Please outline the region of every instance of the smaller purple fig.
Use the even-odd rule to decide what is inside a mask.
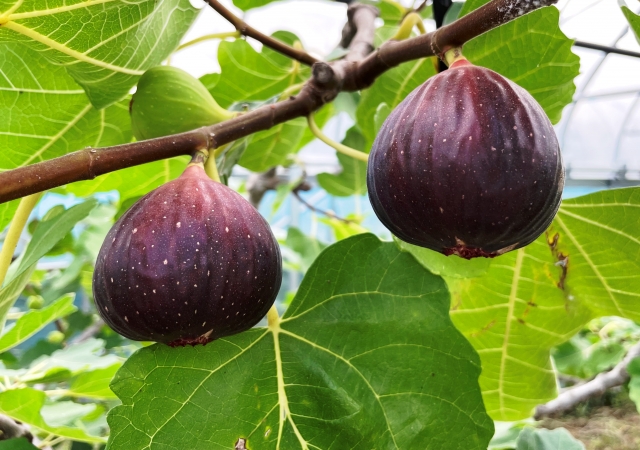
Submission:
[[[262,319],[274,302],[281,283],[281,257],[279,247],[267,223],[253,206],[233,190],[208,178],[200,164],[191,164],[180,177],[156,189],[139,200],[116,222],[108,234],[99,253],[93,279],[94,298],[100,315],[111,328],[129,339],[161,342],[172,346],[204,344],[214,339],[248,330]]]

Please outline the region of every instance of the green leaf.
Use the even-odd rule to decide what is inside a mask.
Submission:
[[[384,103],[392,110],[413,90],[435,74],[432,58],[425,58],[405,63],[382,74],[371,87],[363,92],[356,114],[358,126],[365,137],[367,144],[364,150],[368,153],[376,135],[375,115],[379,104]]]
[[[276,0],[234,0],[233,3],[234,5],[244,11],[254,8],[263,6],[272,2]]]
[[[371,234],[342,241],[325,250],[310,269],[284,317],[267,328],[258,328],[201,346],[178,348],[156,345],[139,350],[122,366],[111,386],[123,403],[109,412],[110,438],[109,449],[169,448],[179,442],[182,449],[232,448],[239,438],[247,439],[246,448],[267,449],[391,448],[402,449],[485,449],[493,433],[493,424],[484,411],[477,384],[480,368],[476,354],[451,324],[448,315],[449,296],[442,279],[426,271],[408,255],[398,251],[392,243],[382,243]]]
[[[640,357],[637,357],[630,361],[629,365],[627,366],[627,370],[630,376],[630,380],[628,386],[630,399],[634,402],[638,411],[640,411]]]
[[[575,90],[574,78],[579,74],[579,57],[570,51],[574,41],[566,37],[559,27],[559,10],[554,7],[547,7],[532,12],[477,37],[465,44],[464,55],[475,64],[489,68],[510,79],[527,90],[541,105],[553,123],[557,123],[560,119],[563,108],[572,101]],[[488,2],[488,0],[467,0],[460,15],[464,15]]]
[[[0,10],[9,12],[0,30],[0,42],[18,42],[44,55],[50,62],[49,67],[56,66],[65,67],[68,72],[84,89],[96,108],[101,109],[123,98],[145,70],[159,64],[175,49],[184,33],[188,30],[198,11],[190,6],[189,0],[142,0],[134,2],[121,2],[73,0],[61,3],[2,0],[0,4]]]
[[[228,180],[232,174],[233,168],[238,162],[242,156],[248,145],[254,137],[251,135],[232,142],[231,144],[226,147],[222,154],[217,156],[216,163],[222,182],[228,185]]]
[[[130,141],[131,135],[127,102],[123,101],[100,111],[93,108],[84,92],[66,72],[64,67],[49,64],[43,55],[21,44],[2,42],[4,27],[0,27],[0,40],[3,51],[0,60],[0,98],[0,146],[3,150],[3,155],[0,159],[0,169],[11,169],[61,156],[88,146],[99,147],[114,145]],[[35,5],[34,1],[22,5]]]
[[[38,450],[38,448],[34,446],[25,438],[20,438],[18,439],[12,439],[4,441],[0,441],[0,450]]]
[[[384,122],[387,118],[391,112],[391,108],[385,103],[380,103],[376,109],[376,112],[374,116],[374,126],[376,135],[377,135]]]
[[[525,248],[510,252],[494,259],[484,276],[466,279],[447,279],[452,295],[451,316],[458,329],[465,335],[480,354],[483,370],[480,381],[487,410],[494,420],[509,421],[519,420],[530,416],[534,407],[555,397],[557,393],[555,373],[550,362],[550,349],[570,338],[593,316],[583,303],[569,300],[568,294],[557,286],[562,271],[555,265],[544,236]]]
[[[31,267],[12,278],[9,282],[4,284],[0,290],[0,331],[3,329],[5,321],[6,315],[20,295],[28,282],[36,266],[34,263]]]
[[[275,126],[267,130],[255,133],[239,161],[240,165],[252,171],[257,172],[265,171],[272,167],[284,164],[293,150],[299,147],[299,143],[307,126],[305,118],[297,118]]]
[[[221,75],[210,91],[214,98],[222,107],[227,108],[234,103],[250,101],[263,101],[280,94],[289,86],[300,83],[309,76],[309,69],[292,60],[277,54],[264,47],[262,52],[257,52],[250,44],[243,40],[221,42],[218,51],[218,60],[221,70]],[[276,37],[281,35],[276,33]]]
[[[48,220],[44,220],[39,223],[26,249],[14,276],[16,276],[34,264],[52,248],[60,239],[64,238],[66,234],[72,230],[76,223],[88,216],[92,209],[94,209],[97,203],[96,199],[91,199],[70,208]]]
[[[447,11],[443,19],[443,26],[451,23],[455,21],[460,16],[460,12],[464,6],[464,2],[453,2],[450,7]]]
[[[422,265],[428,270],[435,274],[448,278],[470,278],[480,276],[486,273],[490,264],[490,259],[484,258],[476,258],[469,260],[457,257],[446,256],[429,249],[412,245],[394,237],[394,240],[400,249],[409,253]]]
[[[0,393],[0,413],[4,414],[14,419],[29,425],[45,432],[64,437],[71,440],[92,443],[99,443],[107,441],[103,437],[90,435],[80,428],[76,428],[64,426],[52,426],[46,423],[40,412],[46,400],[46,396],[44,392],[30,388],[22,388],[20,389],[9,390]]]
[[[639,44],[640,44],[640,15],[636,14],[626,6],[626,2],[623,0],[618,0],[618,4],[620,5],[622,11],[630,25],[630,26],[634,33]]]
[[[554,222],[546,234],[527,247],[495,258],[484,276],[463,280],[447,279],[452,295],[452,320],[481,355],[483,370],[480,381],[487,410],[495,420],[513,421],[529,417],[534,407],[555,397],[557,392],[555,376],[549,357],[549,350],[570,338],[594,317],[616,315],[638,321],[640,317],[640,214],[640,187],[604,191],[564,201]]]
[[[31,368],[37,367],[38,371],[32,371],[35,377],[40,376],[48,371],[52,369],[66,369],[72,376],[91,368],[92,370],[110,367],[116,364],[120,364],[122,359],[113,354],[104,354],[104,341],[99,339],[90,339],[88,340],[53,352],[51,356],[39,358],[32,363]]]
[[[39,412],[47,424],[54,427],[63,426],[73,426],[75,422],[94,412],[96,408],[97,404],[80,404],[69,401],[57,401],[57,402],[43,406]]]
[[[23,342],[50,323],[55,320],[70,314],[77,309],[73,305],[73,301],[76,295],[70,294],[58,300],[52,304],[42,309],[29,311],[19,318],[11,329],[3,334],[0,338],[0,353],[4,352]]]
[[[67,394],[73,396],[78,397],[98,399],[116,399],[117,397],[110,388],[109,385],[114,376],[122,364],[118,363],[102,369],[81,372],[80,374],[71,381]]]
[[[369,232],[370,231],[361,225],[362,218],[354,215],[350,215],[345,218],[349,222],[333,217],[327,217],[319,219],[319,221],[329,226],[333,231],[336,242],[350,237]]]
[[[4,325],[4,318],[26,285],[36,265],[37,261],[56,245],[75,225],[79,221],[86,217],[96,204],[96,200],[92,199],[83,203],[70,208],[50,218],[46,218],[39,223],[26,249],[10,268],[4,285],[0,291],[0,331]]]
[[[364,195],[367,191],[366,182],[366,177],[367,163],[353,158],[342,153],[338,152],[337,157],[342,168],[341,172],[337,174],[324,173],[318,174],[317,179],[320,186],[330,194],[336,196]],[[352,148],[365,152],[370,151],[366,146],[365,139],[355,126],[348,130],[345,138],[342,143]]]
[[[285,242],[287,246],[300,255],[300,271],[307,272],[311,265],[322,251],[327,247],[327,245],[314,238],[308,236],[295,227],[289,227],[287,231],[287,236]]]
[[[567,281],[571,295],[588,305],[598,315],[616,315],[640,322],[640,188],[624,188],[604,191],[564,201],[558,214],[548,233],[553,239],[557,235],[557,243],[554,251],[568,258]]]
[[[10,222],[14,215],[20,200],[16,198],[16,200],[1,204],[0,205],[0,234]]]
[[[585,446],[571,435],[567,429],[559,428],[553,430],[541,429],[526,427],[520,434],[517,441],[516,450],[585,450]]]
[[[83,197],[99,192],[118,190],[122,199],[142,196],[161,185],[178,177],[184,170],[189,161],[189,157],[182,156],[131,167],[97,177],[95,180],[76,182],[66,187],[67,192]]]

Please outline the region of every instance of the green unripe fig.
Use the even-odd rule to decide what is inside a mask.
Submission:
[[[130,111],[133,135],[139,140],[148,139],[175,134],[218,123],[235,116],[235,114],[219,106],[206,88],[200,81],[181,69],[169,66],[156,66],[146,71],[139,80],[136,92],[133,96],[129,107]]]
[[[59,344],[63,342],[65,338],[65,335],[61,331],[55,330],[53,331],[52,331],[48,334],[46,339],[49,343],[54,344]]]
[[[27,307],[31,309],[36,310],[41,309],[44,305],[44,300],[42,296],[36,295],[32,295],[27,298],[26,303]]]

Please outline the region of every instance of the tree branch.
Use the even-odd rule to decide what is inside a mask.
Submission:
[[[24,437],[30,442],[33,440],[33,436],[29,430],[23,425],[18,423],[10,417],[0,414],[0,441],[5,440]]]
[[[598,374],[593,380],[568,389],[563,392],[555,399],[543,405],[536,406],[534,417],[537,421],[543,417],[560,413],[572,409],[578,404],[591,398],[602,395],[607,390],[613,387],[622,385],[628,381],[630,377],[626,369],[633,358],[640,357],[640,341],[630,349],[623,360],[608,372]]]
[[[354,223],[353,221],[338,216],[331,211],[327,211],[316,207],[308,202],[304,199],[302,197],[299,193],[301,189],[295,188],[297,189],[292,190],[292,194],[295,196],[297,200],[310,210],[317,213],[324,215],[331,218],[336,219],[347,224]]]
[[[249,202],[257,209],[262,199],[267,191],[276,189],[281,182],[276,172],[276,167],[274,167],[262,173],[254,173],[250,174],[247,180],[246,185],[247,192],[249,193]]]
[[[235,27],[241,34],[255,39],[263,44],[263,45],[304,64],[310,66],[317,62],[316,58],[301,50],[295,49],[272,37],[264,34],[249,25],[242,20],[225,7],[217,0],[206,0],[209,5]]]
[[[402,41],[389,41],[363,59],[357,59],[365,55],[367,38],[371,44],[374,14],[370,8],[355,7],[352,19],[358,29],[352,40],[352,48],[347,58],[330,63],[317,63],[313,65],[313,76],[305,85],[297,96],[275,104],[266,105],[255,110],[215,125],[180,134],[101,149],[87,149],[43,162],[5,172],[0,174],[0,203],[76,181],[92,179],[99,175],[140,164],[181,155],[191,154],[198,150],[215,148],[240,138],[298,117],[306,116],[335,98],[340,91],[356,91],[370,86],[379,75],[401,63],[437,54],[458,46],[477,36],[538,8],[554,4],[558,0],[494,0],[458,20],[433,32]],[[213,0],[208,0],[210,4],[218,4]]]

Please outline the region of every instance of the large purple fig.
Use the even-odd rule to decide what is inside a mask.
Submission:
[[[233,190],[208,178],[200,165],[193,164],[178,178],[149,193],[132,206],[114,225],[108,234],[99,253],[94,274],[94,296],[98,311],[107,324],[129,339],[156,341],[171,345],[204,344],[214,339],[247,330],[264,317],[276,298],[281,282],[281,257],[279,247],[267,223],[249,203]]]
[[[390,231],[404,241],[449,255],[455,254],[465,258],[496,256],[531,243],[549,226],[559,206],[564,183],[564,172],[560,150],[552,125],[540,106],[527,91],[491,70],[473,65],[462,58],[444,72],[426,81],[397,106],[384,123],[373,145],[368,165],[367,182],[370,199],[377,216]]]

